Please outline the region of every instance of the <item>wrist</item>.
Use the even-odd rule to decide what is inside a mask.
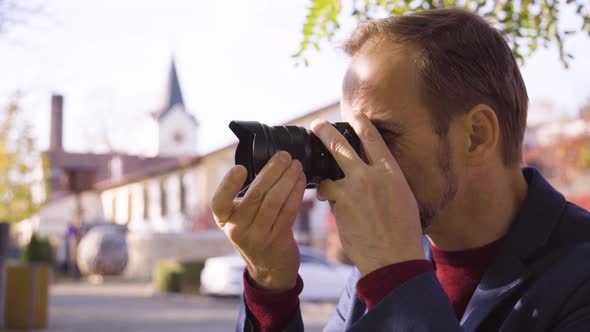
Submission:
[[[252,269],[248,267],[248,277],[252,284],[258,288],[263,290],[276,292],[280,292],[292,289],[296,286],[297,278],[297,272],[292,277],[282,276],[278,276],[277,273],[273,273],[270,271],[257,271],[256,269]]]
[[[372,272],[359,279],[356,285],[357,292],[357,296],[366,304],[369,311],[388,294],[395,289],[399,287],[405,282],[422,273],[433,271],[433,263],[427,260],[410,260],[386,266]]]
[[[362,277],[363,277],[370,273],[391,265],[411,261],[422,260],[426,260],[426,256],[422,250],[418,252],[411,253],[394,257],[384,255],[381,257],[372,257],[363,261],[361,264],[357,264],[357,267]]]

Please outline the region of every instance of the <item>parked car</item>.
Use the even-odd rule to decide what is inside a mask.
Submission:
[[[320,252],[314,249],[307,247],[300,247],[301,263],[299,273],[304,281],[304,288],[300,296],[300,300],[325,301],[332,301],[338,299],[352,271],[351,266],[332,261],[327,258]],[[205,294],[216,295],[239,296],[243,293],[243,273],[246,265],[241,257],[237,254],[210,258],[205,261],[205,265],[201,275],[201,292]]]

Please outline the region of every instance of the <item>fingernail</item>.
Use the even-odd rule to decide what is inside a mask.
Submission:
[[[314,130],[318,128],[324,124],[325,120],[320,119],[316,119],[312,121],[311,126],[312,130]]]
[[[277,155],[278,159],[283,162],[287,162],[290,161],[291,158],[289,153],[285,151],[281,151],[277,153]]]
[[[297,170],[301,170],[302,169],[302,165],[300,161],[298,160],[293,160],[291,166],[292,167]]]
[[[234,176],[238,179],[240,179],[246,176],[247,174],[247,170],[243,166],[241,167],[236,167],[234,171]]]

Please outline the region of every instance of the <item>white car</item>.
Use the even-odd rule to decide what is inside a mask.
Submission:
[[[300,247],[301,261],[299,272],[304,282],[304,288],[300,296],[300,300],[323,301],[333,301],[338,299],[352,271],[352,267],[347,265],[328,260],[322,253],[314,249],[307,247]],[[201,292],[205,294],[218,295],[240,296],[243,291],[243,273],[246,265],[243,260],[237,253],[233,255],[223,256],[210,258],[205,261],[205,265],[201,275]]]

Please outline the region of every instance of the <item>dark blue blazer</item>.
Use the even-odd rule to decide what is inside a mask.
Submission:
[[[524,331],[590,331],[590,214],[585,210],[569,202],[547,182],[538,171],[528,168],[523,171],[528,184],[528,193],[521,209],[474,293],[461,320],[457,320],[452,307],[434,273],[423,273],[411,279],[392,291],[369,312],[356,295],[356,284],[361,274],[355,269],[340,299],[334,314],[323,331]],[[243,303],[239,316],[237,331],[253,331]],[[303,331],[303,324],[299,308],[284,331]]]

